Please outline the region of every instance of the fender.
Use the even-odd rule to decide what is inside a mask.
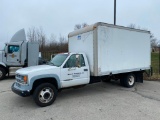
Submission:
[[[0,65],[6,68],[7,67],[6,64],[5,64],[2,62],[0,62]]]
[[[58,88],[61,88],[60,80],[58,76],[55,74],[47,74],[43,75],[39,75],[35,76],[30,79],[29,83],[30,91],[32,89],[33,85],[34,82],[39,79],[46,78],[54,78],[57,82]]]

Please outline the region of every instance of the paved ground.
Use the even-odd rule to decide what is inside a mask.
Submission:
[[[59,94],[56,100],[53,105],[43,108],[38,107],[33,101],[32,97],[23,98],[15,94],[11,91],[10,87],[14,81],[14,76],[13,78],[9,78],[0,82],[0,120],[72,120],[70,119],[77,120],[160,120],[160,82],[146,81],[143,84],[137,83],[134,88],[129,89],[121,87],[118,82],[106,83],[100,83],[86,86],[82,88],[76,89],[71,89],[63,91]]]

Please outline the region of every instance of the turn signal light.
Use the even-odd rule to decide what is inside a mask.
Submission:
[[[26,84],[27,82],[27,76],[23,76],[25,77],[23,79]]]

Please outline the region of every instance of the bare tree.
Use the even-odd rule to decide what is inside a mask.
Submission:
[[[74,30],[82,29],[81,28],[81,24],[76,24],[74,28]]]
[[[53,34],[51,34],[50,39],[50,43],[49,41],[50,46],[57,46],[56,36]]]
[[[74,28],[74,30],[77,30],[85,27],[89,25],[88,24],[84,22],[85,23],[80,24],[76,24]]]
[[[47,40],[45,33],[43,32],[43,28],[41,26],[38,30],[37,28],[37,36],[38,38],[37,39],[40,45],[40,50],[44,50],[44,49],[46,42],[46,38]]]
[[[67,52],[68,50],[68,43],[65,37],[61,35],[60,35],[59,39],[60,51],[63,52]]]
[[[87,27],[89,25],[86,23],[82,23],[82,28]]]
[[[64,52],[68,52],[68,42],[66,38],[64,36],[60,35],[58,39],[59,40],[56,40],[56,36],[53,34],[51,34],[50,39],[47,39],[46,34],[44,32],[42,27],[36,28],[37,27],[32,27],[31,29],[30,27],[27,33],[28,40],[32,42],[37,42],[39,43],[40,51],[43,52],[42,54],[45,55],[43,54],[44,52],[55,53]],[[46,55],[49,56],[51,55]]]
[[[148,29],[142,28],[139,26],[134,25],[136,24],[131,24],[126,27],[128,27],[133,29],[137,29],[146,30]]]
[[[28,40],[32,42],[38,42],[40,46],[40,50],[43,50],[46,43],[46,36],[44,32],[43,33],[43,28],[41,27],[37,28],[33,27],[31,29],[30,27],[27,33]]]
[[[127,26],[130,28],[136,28],[136,25],[135,24],[131,24]]]
[[[154,37],[153,33],[151,33],[150,38],[151,40],[151,44],[152,52],[155,52],[157,47],[159,47],[159,45],[158,40]]]
[[[30,27],[27,33],[28,40],[32,42],[37,41],[37,37],[36,28],[34,27],[31,28]]]

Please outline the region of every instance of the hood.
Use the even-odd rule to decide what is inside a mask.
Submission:
[[[23,74],[25,75],[31,73],[43,71],[46,72],[46,71],[50,71],[52,69],[57,68],[59,67],[48,65],[40,65],[36,66],[33,66],[20,69],[16,71],[16,73]]]

